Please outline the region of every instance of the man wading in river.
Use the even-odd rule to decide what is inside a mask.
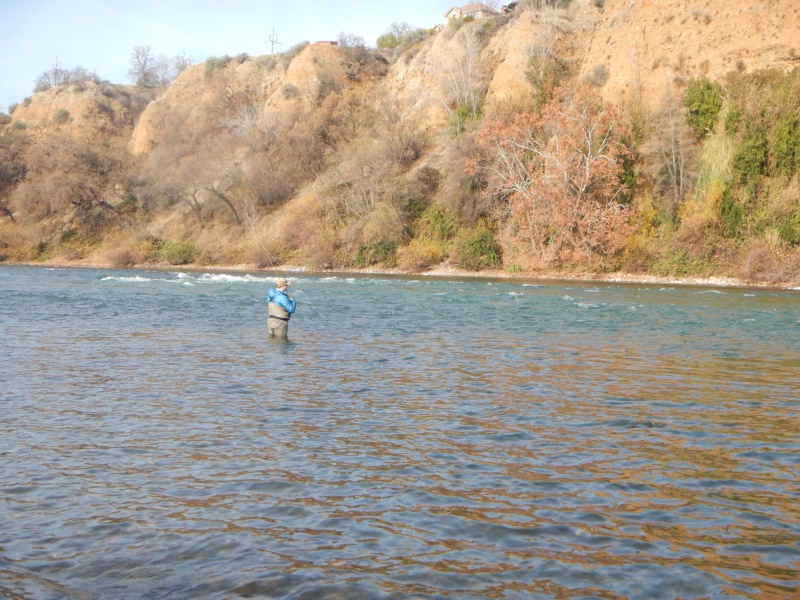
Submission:
[[[288,324],[291,314],[295,312],[296,306],[295,300],[289,298],[286,292],[290,282],[283,278],[277,278],[275,289],[269,289],[267,301],[269,311],[268,324],[269,337],[273,338],[288,338]]]

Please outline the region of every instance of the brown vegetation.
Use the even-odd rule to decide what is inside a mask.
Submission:
[[[392,267],[420,271],[444,262],[470,269],[522,269],[625,270],[670,275],[729,274],[761,282],[798,281],[800,143],[800,75],[778,59],[785,35],[758,56],[782,68],[754,71],[729,59],[719,31],[747,26],[734,8],[718,9],[706,0],[684,19],[682,36],[675,36],[671,2],[655,20],[649,5],[575,0],[571,2],[524,2],[513,13],[486,20],[453,22],[439,33],[393,25],[373,51],[357,36],[341,34],[339,46],[303,43],[281,55],[222,57],[189,67],[167,88],[169,61],[140,46],[130,58],[140,91],[102,83],[82,71],[25,101],[0,123],[0,257],[4,260],[82,259],[96,255],[120,267],[146,263],[250,264],[260,267],[289,263],[319,268]],[[694,58],[684,40],[712,36],[719,47]],[[631,33],[641,18],[653,23],[647,39]],[[750,19],[761,9],[748,7]]]

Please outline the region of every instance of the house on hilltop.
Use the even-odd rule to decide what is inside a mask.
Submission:
[[[483,19],[498,16],[500,13],[496,10],[482,3],[474,3],[459,7],[453,6],[444,15],[446,20],[458,19],[470,17],[476,19]]]

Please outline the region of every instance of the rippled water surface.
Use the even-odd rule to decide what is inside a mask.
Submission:
[[[291,288],[300,305],[286,344],[267,339],[263,298],[272,281],[265,275],[0,267],[0,596],[7,598],[526,598],[800,598],[800,291],[786,291],[302,275]]]

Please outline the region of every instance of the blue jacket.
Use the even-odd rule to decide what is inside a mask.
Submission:
[[[296,308],[296,301],[288,297],[286,293],[276,289],[270,289],[268,293],[267,302],[273,302],[284,309],[287,313],[291,314],[295,312]]]

